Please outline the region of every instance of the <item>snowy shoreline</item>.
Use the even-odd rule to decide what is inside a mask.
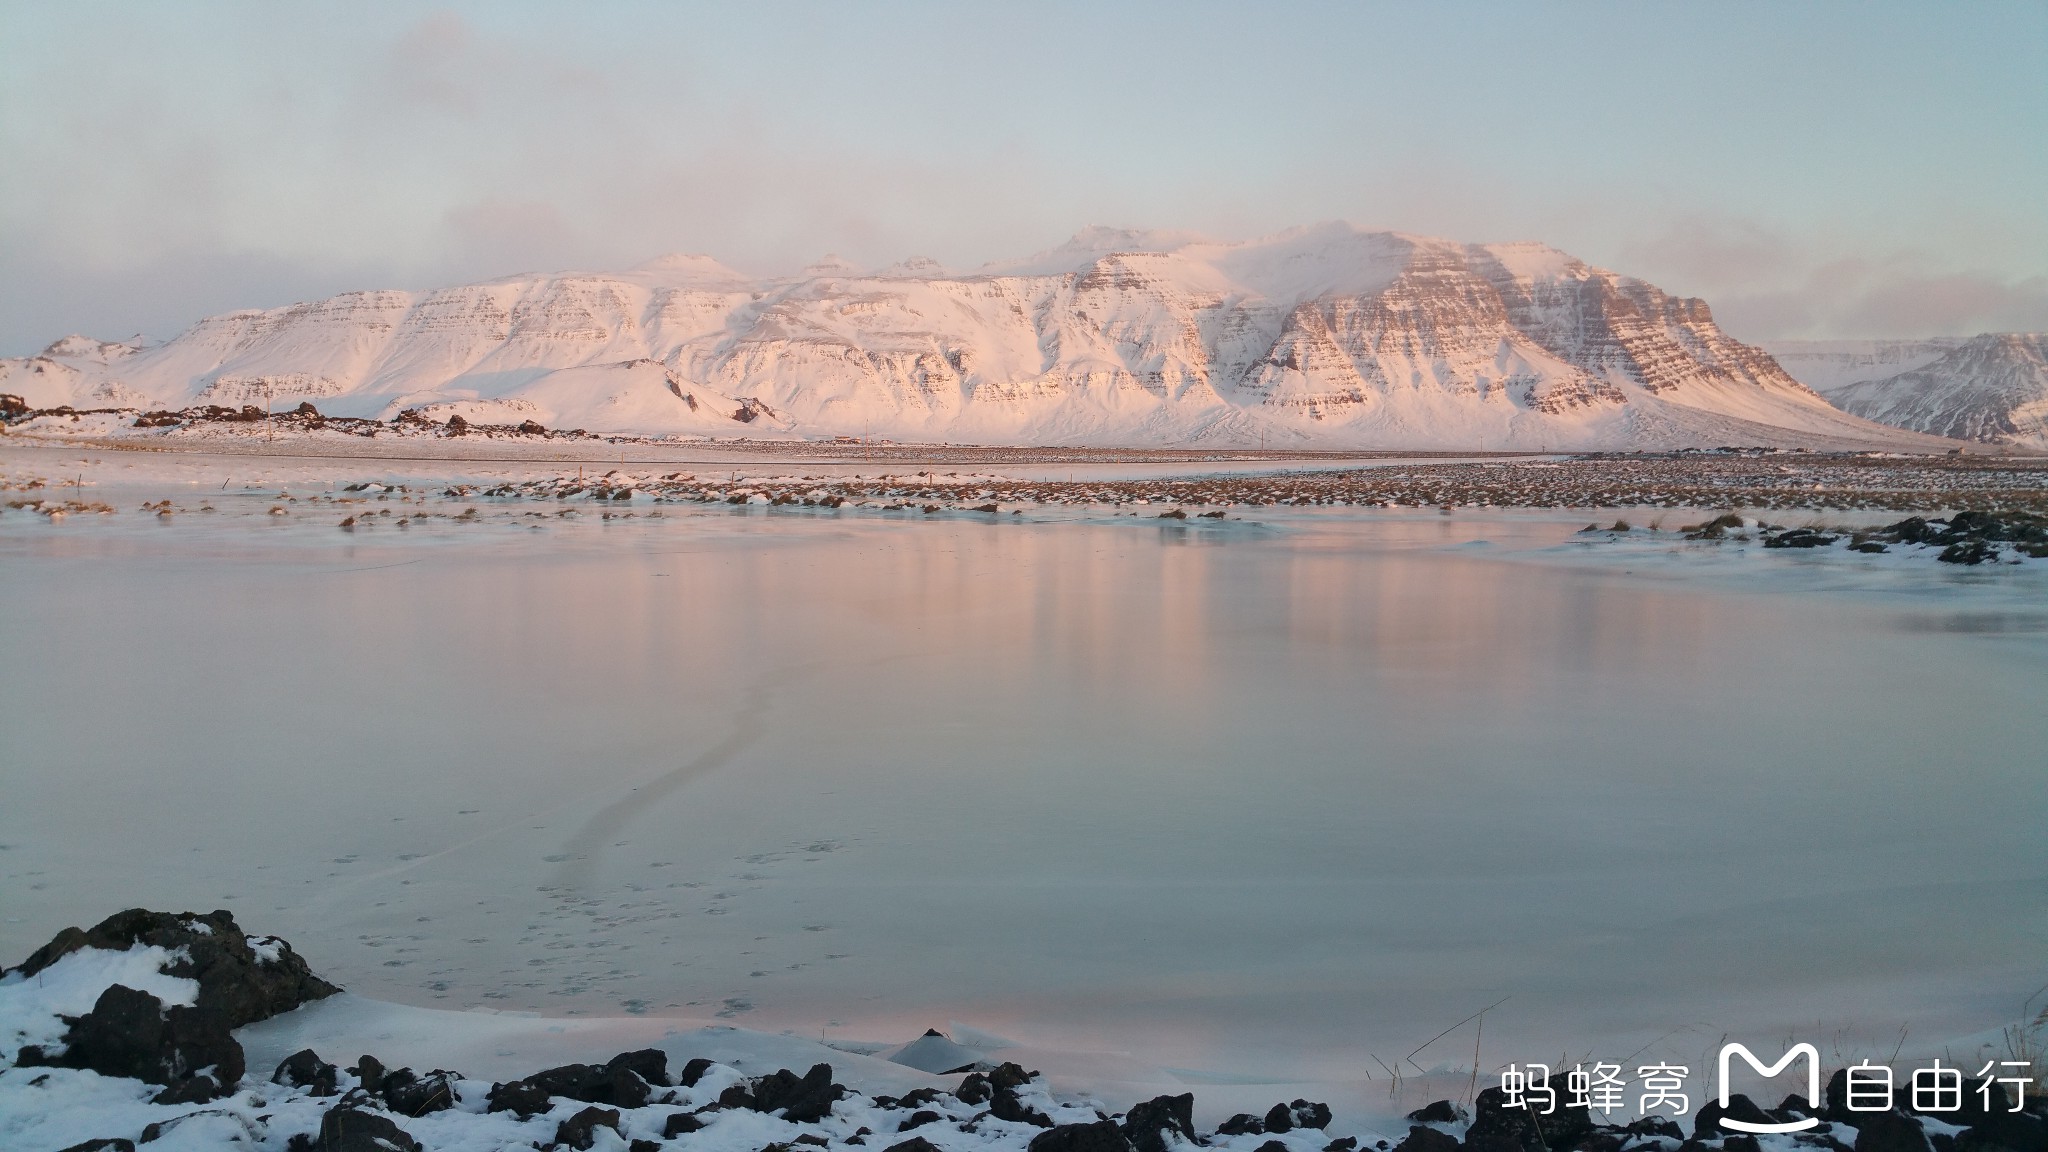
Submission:
[[[1794,1095],[1772,1110],[1735,1094],[1725,1108],[1703,1101],[1689,1127],[1654,1113],[1632,1118],[1567,1106],[1540,1120],[1492,1086],[1387,1117],[1298,1097],[1225,1116],[1187,1091],[1143,1098],[1112,1083],[1063,1087],[1016,1062],[996,1038],[936,1032],[876,1054],[716,1026],[685,1032],[658,1022],[573,1022],[400,1008],[355,998],[317,978],[284,940],[245,934],[229,912],[166,914],[130,909],[86,932],[69,928],[19,966],[0,974],[0,1143],[17,1152],[114,1152],[152,1143],[167,1151],[229,1147],[356,1152],[537,1148],[793,1152],[801,1146],[908,1152],[1160,1152],[1202,1146],[1237,1152],[1751,1152],[1974,1152],[1979,1149],[2035,1152],[2048,1141],[2048,1108],[2036,1094],[2028,1106],[1987,1088],[1985,1108],[1952,1117],[1847,1111],[1839,1071],[1821,1101]],[[1799,1136],[1750,1136],[1720,1122],[1723,1116],[1759,1123],[1815,1118]],[[487,1076],[470,1076],[442,1065],[474,1064],[489,1051]],[[322,1058],[368,1047],[345,1068]],[[602,1057],[605,1041],[642,1046]],[[1222,1093],[1230,1104],[1251,1098],[1242,1088]]]
[[[1205,513],[1316,508],[1397,509],[1621,509],[1759,512],[1838,511],[1937,515],[1969,509],[2048,514],[2048,457],[1923,456],[1756,451],[1474,457],[1421,454],[1274,454],[956,450],[952,461],[862,460],[841,455],[763,457],[748,450],[695,449],[688,457],[637,459],[628,453],[569,459],[470,452],[460,441],[424,440],[425,453],[412,456],[299,455],[317,446],[303,438],[267,449],[259,439],[225,453],[202,443],[175,450],[93,442],[71,443],[11,435],[0,441],[0,486],[67,512],[114,510],[87,495],[121,487],[123,500],[152,486],[168,497],[199,487],[275,488],[281,498],[347,499],[349,493],[405,494],[485,510],[543,502],[556,510],[638,514],[678,504],[997,514],[1093,509],[1179,519]]]

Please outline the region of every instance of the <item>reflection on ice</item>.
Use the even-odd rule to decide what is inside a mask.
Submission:
[[[1865,585],[1762,590],[1718,560],[1692,574],[1655,556],[1521,563],[1579,526],[1538,517],[1302,517],[1267,528],[802,517],[723,509],[627,523],[415,529],[350,540],[328,527],[10,534],[0,555],[0,795],[1,952],[19,956],[61,927],[128,905],[235,909],[356,993],[425,1005],[725,1019],[812,1035],[907,1038],[954,1018],[1032,1043],[1133,1051],[1206,1074],[1354,1075],[1504,995],[1485,1032],[1505,1060],[1550,1057],[1559,1043],[1626,1053],[1660,1037],[1688,1053],[1727,1031],[1953,1034],[1985,1027],[2037,984],[2048,850],[2038,769],[2048,672],[2035,612],[1921,600],[1908,610]]]

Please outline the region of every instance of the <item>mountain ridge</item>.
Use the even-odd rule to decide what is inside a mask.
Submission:
[[[389,418],[406,409],[479,423],[540,423],[647,435],[864,435],[979,443],[1246,444],[1357,447],[1633,448],[1815,440],[1883,446],[1932,443],[1840,412],[1760,350],[1722,333],[1706,304],[1591,265],[1542,243],[1474,244],[1324,222],[1249,241],[1219,242],[1179,233],[1092,229],[1036,255],[953,274],[924,259],[863,273],[832,257],[793,277],[751,278],[701,254],[668,254],[623,271],[526,274],[424,292],[367,289],[284,307],[221,313],[154,347],[65,337],[37,356],[0,361],[0,387],[37,405],[148,407],[312,401],[328,414]]]

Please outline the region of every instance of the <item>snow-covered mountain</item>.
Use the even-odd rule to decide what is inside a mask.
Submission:
[[[1772,350],[1787,367],[1845,411],[1872,420],[1934,435],[2048,450],[2048,334],[1986,334],[1967,339],[1891,343],[1892,359],[1866,358],[1856,343],[1842,342],[1830,356],[1822,344],[1807,345],[1809,359],[1774,346]],[[1865,361],[1852,371],[1839,370],[1841,364]]]
[[[1760,346],[1797,380],[1824,395],[1850,384],[1888,377],[1932,363],[1965,342],[1960,338],[1936,338],[1913,340],[1792,340],[1763,342]]]
[[[365,291],[278,309],[225,313],[155,347],[65,338],[38,356],[0,362],[0,386],[36,406],[179,408],[198,403],[285,405],[311,400],[326,414],[388,417],[408,407],[477,421],[683,435],[871,435],[922,441],[1060,444],[1246,443],[1470,447],[1652,447],[1690,444],[1899,443],[1912,437],[1845,415],[1786,373],[1768,354],[1723,334],[1704,305],[1534,243],[1479,245],[1327,224],[1234,244],[1184,235],[1092,229],[1041,255],[958,275],[917,259],[866,274],[832,260],[785,279],[751,279],[702,256],[671,256],[623,272],[526,275],[429,292]]]

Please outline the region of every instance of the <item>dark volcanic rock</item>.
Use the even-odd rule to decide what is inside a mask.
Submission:
[[[1645,1116],[1629,1123],[1623,1130],[1629,1135],[1658,1136],[1682,1142],[1684,1138],[1683,1130],[1674,1119],[1661,1116]]]
[[[136,1146],[133,1141],[126,1138],[96,1138],[72,1145],[58,1151],[61,1152],[135,1152]]]
[[[1408,1114],[1406,1118],[1414,1123],[1455,1123],[1460,1119],[1457,1108],[1450,1100],[1445,1099],[1432,1102],[1424,1107]]]
[[[1054,1127],[1051,1119],[1043,1113],[1023,1103],[1015,1090],[1029,1082],[1037,1075],[1012,1062],[1006,1062],[987,1075],[990,1089],[989,1108],[990,1114],[1001,1120],[1049,1128]]]
[[[668,1117],[664,1124],[663,1131],[663,1139],[672,1139],[678,1136],[697,1131],[704,1127],[704,1122],[697,1116],[687,1113],[677,1113]]]
[[[1550,1076],[1545,1085],[1555,1092],[1557,1106],[1548,1116],[1527,1108],[1506,1108],[1506,1094],[1498,1086],[1481,1091],[1474,1102],[1473,1120],[1464,1140],[1465,1147],[1473,1152],[1540,1152],[1544,1149],[1561,1150],[1572,1148],[1595,1129],[1586,1107],[1569,1107],[1564,1102],[1569,1098],[1566,1073]]]
[[[605,1066],[609,1069],[623,1068],[633,1072],[649,1085],[661,1087],[670,1086],[667,1071],[667,1055],[660,1050],[651,1048],[621,1053],[613,1057]]]
[[[1015,1062],[1005,1062],[988,1074],[988,1081],[994,1089],[1014,1089],[1030,1082],[1038,1073],[1028,1072]]]
[[[304,1049],[285,1058],[276,1068],[271,1079],[273,1083],[310,1090],[311,1095],[318,1097],[337,1095],[339,1070],[333,1065],[322,1060],[313,1049]]]
[[[618,1110],[591,1106],[583,1109],[570,1118],[559,1123],[555,1138],[556,1143],[587,1152],[595,1144],[595,1132],[598,1127],[607,1127],[620,1134],[620,1114]]]
[[[652,1098],[651,1083],[641,1072],[653,1075],[666,1086],[666,1056],[654,1049],[617,1055],[605,1065],[571,1064],[548,1069],[514,1082],[494,1084],[488,1097],[490,1111],[513,1111],[525,1117],[547,1110],[549,1097],[560,1097],[585,1103],[632,1109],[646,1105]]]
[[[1455,1152],[1459,1147],[1458,1139],[1436,1129],[1420,1125],[1413,1125],[1408,1134],[1395,1148],[1394,1152]]]
[[[545,1089],[527,1080],[494,1084],[487,1096],[489,1113],[509,1111],[523,1119],[548,1111],[551,1106],[551,1097]]]
[[[195,1008],[221,1013],[230,1029],[268,1018],[341,990],[312,974],[305,963],[283,940],[273,937],[247,937],[228,911],[170,914],[132,908],[108,918],[87,932],[67,927],[14,971],[30,976],[84,946],[122,951],[135,945],[160,946],[179,956],[163,969],[169,975],[199,981]]]
[[[1807,528],[1794,528],[1773,536],[1766,537],[1763,542],[1765,548],[1816,548],[1834,543],[1840,537],[1824,534]]]
[[[987,1102],[993,1093],[987,1076],[978,1073],[971,1073],[964,1077],[954,1094],[961,1102],[973,1105],[977,1105]]]
[[[2048,1152],[2048,1119],[2022,1112],[2012,1112],[2009,1105],[1982,1112],[1980,1103],[1979,1110],[1982,1114],[1970,1122],[1966,1130],[1954,1139],[1958,1152],[1988,1152],[1992,1149],[2006,1149],[2012,1152]]]
[[[359,1088],[373,1096],[381,1093],[385,1070],[381,1062],[373,1056],[366,1054],[358,1058],[358,1063],[347,1070],[358,1078]]]
[[[1583,1137],[1572,1146],[1572,1152],[1619,1152],[1630,1140],[1629,1134],[1623,1131],[1607,1128],[1598,1128],[1594,1131]]]
[[[318,1136],[312,1145],[315,1152],[421,1152],[421,1145],[393,1121],[376,1113],[344,1106],[331,1109],[323,1116]]]
[[[1033,1137],[1028,1146],[1028,1152],[1132,1152],[1132,1147],[1115,1121],[1103,1120],[1094,1123],[1061,1125],[1053,1126]]]
[[[1292,1129],[1326,1130],[1333,1117],[1327,1104],[1297,1098],[1286,1105],[1287,1115]],[[1273,1115],[1269,1111],[1268,1126],[1270,1131],[1284,1131],[1289,1129],[1274,1127]],[[1280,1108],[1276,1105],[1275,1112]]]
[[[714,1062],[704,1058],[694,1058],[687,1062],[675,1082],[678,1086],[694,1087],[700,1080],[704,1073],[714,1066]]]
[[[1240,1113],[1232,1116],[1218,1126],[1217,1133],[1221,1135],[1234,1135],[1261,1134],[1265,1131],[1263,1119],[1247,1113]]]
[[[455,1084],[460,1078],[458,1073],[438,1069],[424,1076],[415,1075],[409,1068],[385,1074],[381,1094],[390,1111],[407,1116],[418,1116],[455,1107],[456,1103]]]
[[[1734,1134],[1737,1130],[1720,1126],[1718,1122],[1724,1115],[1743,1122],[1755,1124],[1771,1124],[1777,1121],[1743,1093],[1730,1094],[1728,1106],[1724,1109],[1717,1099],[1710,1099],[1702,1104],[1695,1117],[1693,1135],[1695,1139],[1709,1139],[1722,1134]]]
[[[832,1082],[832,1066],[820,1062],[800,1078],[787,1069],[780,1070],[754,1083],[745,1106],[764,1113],[783,1111],[786,1120],[801,1123],[815,1122],[830,1114],[832,1104],[843,1096],[847,1090]]]
[[[1125,1137],[1138,1152],[1165,1152],[1170,1142],[1166,1133],[1173,1133],[1191,1143],[1198,1142],[1192,1120],[1193,1094],[1188,1093],[1175,1096],[1160,1096],[1135,1105],[1130,1109],[1122,1127]]]
[[[922,1137],[914,1137],[889,1146],[882,1152],[940,1152],[937,1146]]]
[[[240,1080],[244,1071],[244,1054],[218,1011],[180,1006],[167,1009],[155,996],[117,984],[103,992],[88,1015],[68,1018],[65,1052],[50,1056],[31,1048],[22,1050],[16,1062],[86,1069],[108,1076],[127,1077],[180,1089],[177,1102],[195,1103],[213,1099]]]
[[[2000,550],[1994,545],[1982,539],[1967,539],[1949,545],[1936,557],[1940,562],[1969,565],[1976,565],[1996,561]]]
[[[208,1102],[229,1094],[230,1089],[217,1081],[210,1075],[202,1074],[171,1085],[151,1098],[151,1103],[159,1105],[188,1105]]]
[[[1854,1146],[1855,1152],[1931,1152],[1931,1146],[1920,1124],[1902,1112],[1892,1111],[1881,1113],[1856,1113],[1858,1134]]]

